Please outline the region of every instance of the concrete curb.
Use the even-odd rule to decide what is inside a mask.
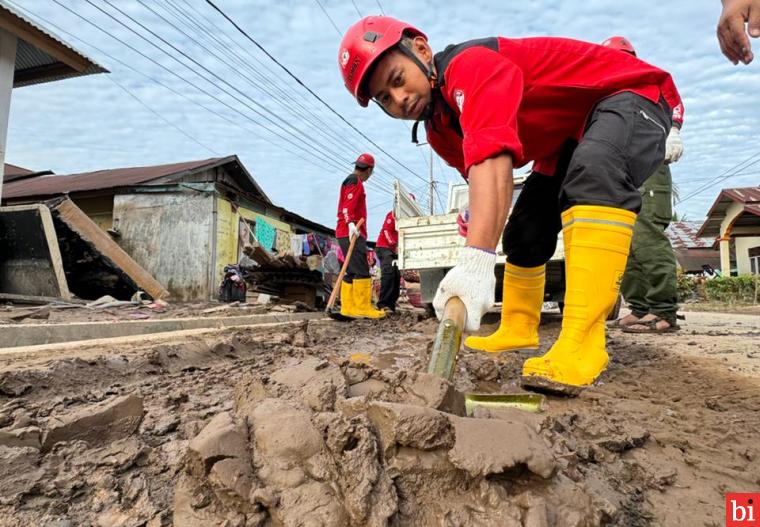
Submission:
[[[29,347],[70,342],[78,342],[121,337],[198,329],[216,329],[237,326],[245,326],[319,319],[325,317],[324,312],[306,312],[304,313],[276,313],[219,317],[207,317],[145,320],[82,322],[59,324],[42,324],[0,325],[0,354],[11,353],[18,347]]]

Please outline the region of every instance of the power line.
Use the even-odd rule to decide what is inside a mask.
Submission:
[[[383,16],[385,15],[385,12],[380,2],[380,0],[376,0],[376,2],[380,11]]]
[[[97,5],[91,0],[85,1],[117,22],[121,25],[207,82],[223,92],[286,134],[290,133],[283,125],[289,128],[297,134],[294,138],[315,155],[330,163],[335,163],[335,160],[330,158],[312,144],[306,141],[312,140],[302,131],[284,120],[279,116],[221,77],[158,34],[116,6],[109,0],[102,0],[108,5],[150,34],[208,73],[212,77],[220,81],[259,108],[259,110],[222,88],[212,80],[203,75],[169,53],[164,49]],[[261,123],[257,123],[271,133],[284,141],[289,141],[287,137]],[[264,112],[269,114],[273,117],[268,117]],[[279,121],[284,124],[279,124],[275,120]],[[305,139],[298,136],[303,135]]]
[[[381,152],[409,173],[422,181],[426,181],[424,178],[417,174],[381,147],[355,126],[304,83],[301,79],[291,72],[287,67],[282,64],[235,22],[211,0],[204,0],[250,41],[300,85],[305,89],[331,112],[337,116],[345,123]]]
[[[212,98],[218,102],[224,105],[231,110],[257,125],[260,124],[248,116],[241,113],[231,106],[217,97],[183,77],[170,70],[160,63],[156,61],[139,50],[128,44],[120,39],[92,22],[78,13],[70,9],[56,0],[55,1],[62,7],[90,25],[92,25],[107,35],[116,40],[130,49],[168,72],[184,82],[189,84],[201,92]],[[281,144],[272,141],[262,136],[262,139],[266,140],[272,144],[298,157],[311,164],[315,164],[310,159],[305,158],[296,152],[294,152],[285,147]],[[378,185],[377,187],[373,187],[374,189],[389,195],[393,195],[391,191]],[[332,161],[332,167],[337,168],[341,171],[345,171],[345,166],[341,165],[337,165]],[[182,95],[164,84],[157,81],[151,77],[147,76],[148,77],[181,96]],[[122,25],[124,25],[122,22],[114,18],[110,13],[104,12],[101,8],[99,10],[118,22]],[[207,110],[222,118],[227,119],[206,107],[197,103],[195,103],[203,107]],[[123,62],[116,60],[125,65],[131,69],[141,74],[142,73]],[[188,67],[185,64],[175,58],[170,56],[172,58],[183,66]],[[218,88],[220,87],[207,79],[203,79]],[[268,130],[281,138],[281,136],[269,129]],[[141,37],[144,40],[148,40],[135,32],[131,31]],[[156,45],[149,41],[148,42],[155,46]],[[191,100],[191,102],[196,102]],[[236,125],[236,123],[231,123]]]
[[[363,18],[363,16],[356,3],[355,0],[351,0],[351,2],[356,11],[360,18]]]
[[[709,177],[689,179],[681,182],[682,185],[707,181],[713,181],[715,178],[715,176],[709,176]],[[733,173],[730,177],[739,177],[751,175],[755,175],[760,174],[760,171],[752,171],[750,172],[741,172]]]
[[[123,61],[113,56],[96,46],[67,31],[51,21],[20,6],[14,4],[17,8],[33,17],[44,21],[49,27],[53,27],[57,30],[94,49],[103,55],[142,76],[165,88],[171,92],[204,109],[216,117],[244,130],[253,131],[233,121],[204,105],[192,99],[168,85],[140,71]],[[147,109],[168,124],[196,143],[218,155],[220,155],[177,126],[166,119],[157,112],[151,108],[138,97],[124,86],[117,82],[110,76],[107,77],[111,81],[134,98]],[[160,65],[134,48],[75,12],[66,9],[79,18],[130,49],[160,66]],[[368,185],[368,190],[372,191],[376,190],[390,196],[394,196],[392,192],[387,189]],[[296,155],[308,163],[314,164],[312,161],[286,149],[290,153]],[[77,148],[84,147],[78,144]],[[181,76],[179,80],[184,80]],[[367,182],[370,184],[375,182]]]
[[[254,87],[266,92],[269,96],[274,97],[272,93],[267,90],[259,83],[236,68],[228,61],[197,41],[194,37],[171,23],[171,22],[148,6],[141,0],[136,0],[142,5],[169,25],[199,46],[207,53],[227,66]],[[336,151],[332,150],[323,143],[319,143],[302,131],[287,123],[289,127],[295,130],[308,139],[320,145],[326,151],[330,152],[335,156],[341,156]],[[322,130],[322,128],[317,126],[317,130],[323,134],[329,141],[334,142],[336,139],[341,142],[341,138],[335,136],[331,137]],[[267,111],[267,113],[284,122],[282,118],[270,110],[269,110],[261,103],[256,104]],[[291,107],[281,103],[281,106],[286,107],[291,113],[297,117],[304,117]],[[232,86],[229,82],[225,82],[227,85]],[[248,98],[253,101],[250,97]]]
[[[53,1],[80,19],[118,42],[185,83],[224,106],[246,120],[258,125],[259,123],[247,115],[239,111],[218,97],[178,74],[128,43],[119,38],[57,0]],[[287,143],[279,143],[262,135],[256,130],[244,127],[202,104],[197,102],[150,76],[140,72],[128,64],[106,53],[95,46],[84,41],[80,37],[72,36],[98,50],[105,55],[134,71],[154,81],[180,96],[207,110],[222,119],[255,135],[274,146],[311,164],[323,170],[325,166],[330,170],[336,169],[327,164],[321,167],[317,164],[317,160],[307,158],[297,151],[292,150],[287,147]],[[38,19],[45,20],[42,16],[35,15]],[[47,21],[52,27],[58,27],[54,24]]]
[[[715,183],[718,183],[736,175],[740,172],[760,162],[760,151],[727,170],[699,188],[678,201],[676,205],[683,203],[710,189]],[[756,159],[750,163],[750,161],[755,158]]]
[[[267,78],[253,65],[228,45],[224,46],[220,40],[202,24],[169,0],[169,3],[176,12],[170,11],[166,6],[162,6],[163,10],[190,31],[197,35],[210,45],[224,54],[237,64],[238,68],[199,42],[191,35],[180,29],[173,26],[186,37],[206,51],[210,55],[222,62],[244,79],[276,100],[293,115],[299,119],[309,122],[318,133],[333,143],[341,143],[356,151],[362,149],[353,144],[326,122],[317,115],[310,111],[294,98],[287,95],[284,90],[270,80],[267,84],[275,89],[278,93],[273,93],[259,82],[242,72],[240,68],[249,71],[259,79]],[[382,181],[383,174],[381,173],[376,176]],[[171,23],[162,17],[165,22]],[[176,13],[182,16],[180,19]]]
[[[342,37],[342,33],[338,27],[335,22],[324,7],[319,0],[315,0],[316,4],[317,4],[328,19],[340,37]]]
[[[126,93],[140,104],[146,109],[167,124],[195,143],[218,157],[222,157],[222,154],[209,147],[163,116],[149,106],[135,94],[123,85],[116,81],[112,76],[108,75],[106,78]]]

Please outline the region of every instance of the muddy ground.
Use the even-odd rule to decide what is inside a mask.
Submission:
[[[512,525],[524,527],[606,525],[635,526],[723,526],[725,493],[760,490],[760,351],[760,317],[691,313],[682,333],[653,337],[610,332],[611,365],[599,384],[576,399],[547,398],[545,413],[481,412],[474,418],[461,418],[460,392],[515,392],[521,357],[462,353],[453,388],[423,374],[437,323],[410,313],[377,323],[316,321],[168,341],[137,343],[29,356],[0,355],[0,525],[14,526],[313,525]],[[559,330],[559,319],[548,315],[541,325],[542,345],[547,348]]]

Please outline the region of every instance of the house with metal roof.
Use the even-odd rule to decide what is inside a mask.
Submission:
[[[278,239],[296,235],[314,233],[326,238],[334,237],[333,230],[274,204],[236,156],[231,156],[151,166],[109,169],[69,175],[54,175],[50,172],[16,178],[6,182],[2,201],[5,206],[35,203],[66,195],[95,223],[110,234],[127,253],[168,290],[173,300],[203,300],[215,298],[225,265],[239,263],[257,222],[263,221],[275,231]]]
[[[29,20],[5,3],[0,2],[0,171],[5,168],[4,161],[12,89],[22,87],[108,71],[47,30]],[[0,197],[1,197],[5,176],[0,172]]]
[[[711,240],[697,236],[701,222],[687,221],[675,221],[670,223],[665,232],[671,243],[679,269],[686,274],[702,274],[706,269],[720,269],[720,252],[712,246]]]
[[[736,274],[760,274],[760,187],[722,189],[709,211],[706,219],[697,233],[698,237],[707,237],[715,240],[714,245],[720,248],[721,270],[724,276],[729,276],[735,263]]]

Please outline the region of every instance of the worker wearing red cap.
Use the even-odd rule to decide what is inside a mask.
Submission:
[[[398,233],[396,227],[395,217],[393,211],[387,213],[376,243],[376,252],[381,264],[381,285],[380,294],[377,305],[379,309],[395,312],[396,306],[400,291],[400,273],[397,265],[398,253]]]
[[[665,232],[672,219],[672,178],[669,165],[678,161],[683,153],[683,143],[679,132],[683,123],[683,106],[680,102],[673,108],[672,119],[673,125],[667,137],[664,163],[639,188],[642,199],[642,207],[635,224],[630,252],[620,290],[632,312],[616,321],[612,325],[632,333],[669,333],[680,329],[677,323],[678,300],[677,295],[677,265],[675,255],[669,239]],[[627,38],[615,35],[604,41],[602,45],[636,56],[636,50]]]
[[[375,161],[372,155],[365,153],[356,158],[353,172],[345,179],[341,185],[337,216],[336,237],[344,255],[348,254],[351,239],[356,237],[355,245],[349,261],[340,292],[341,303],[340,314],[346,318],[381,318],[385,315],[383,311],[373,308],[371,282],[367,254],[367,229],[366,222],[367,216],[366,197],[364,185],[373,172]],[[357,227],[358,220],[363,220],[361,226]]]
[[[362,18],[346,32],[338,52],[338,64],[348,91],[365,107],[372,98],[392,117],[424,122],[428,143],[469,181],[470,217],[466,245],[460,252],[458,263],[441,282],[433,304],[440,316],[449,297],[460,297],[467,309],[467,331],[478,330],[482,314],[494,304],[495,247],[503,231],[503,248],[507,258],[504,280],[505,297],[498,351],[537,347],[546,262],[552,256],[560,228],[565,240],[567,289],[562,331],[548,353],[524,361],[522,381],[526,387],[576,394],[595,381],[607,365],[604,320],[616,300],[629,249],[633,225],[642,201],[637,188],[663,161],[672,110],[681,99],[669,74],[632,56],[594,44],[563,38],[485,38],[452,45],[435,55],[421,30],[392,17]],[[505,226],[512,195],[513,169],[533,161],[533,169]]]

